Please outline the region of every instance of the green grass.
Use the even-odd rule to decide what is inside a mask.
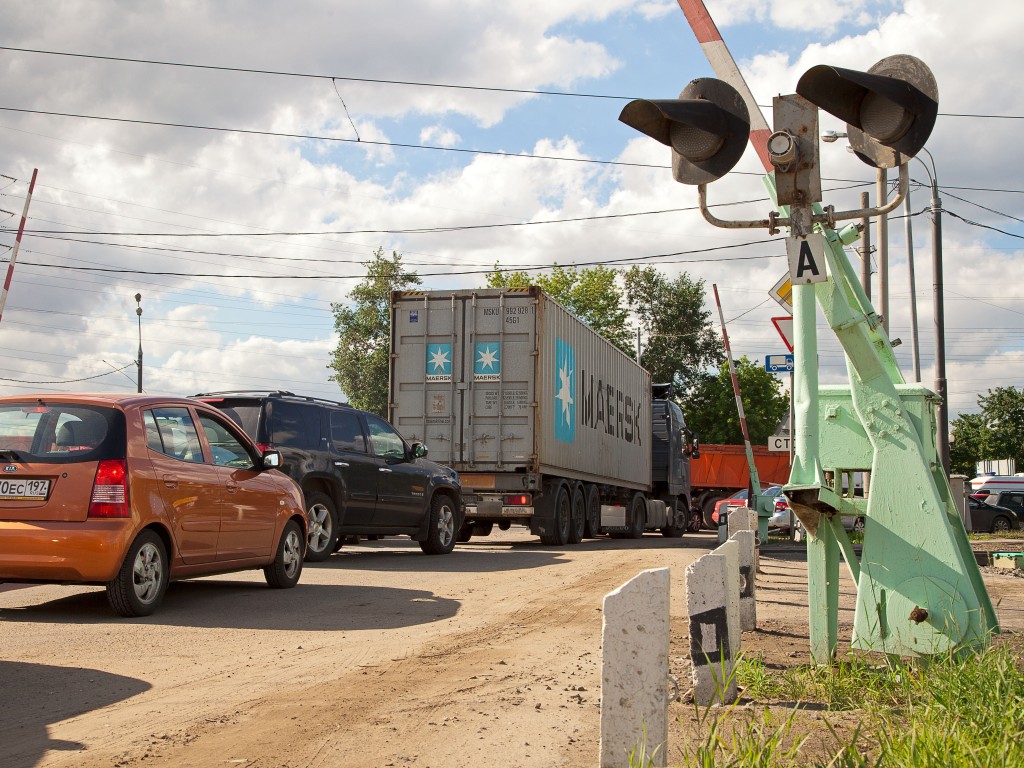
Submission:
[[[1001,768],[1024,765],[1024,674],[1011,649],[1001,645],[976,655],[914,663],[894,660],[877,662],[856,656],[827,667],[803,666],[781,671],[769,669],[760,659],[742,659],[735,670],[746,705],[696,710],[698,735],[676,751],[687,768],[944,768]]]

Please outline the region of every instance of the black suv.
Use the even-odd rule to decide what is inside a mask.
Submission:
[[[346,535],[410,535],[426,554],[446,554],[452,551],[464,514],[460,482],[456,471],[425,459],[427,447],[420,443],[408,444],[386,420],[342,403],[296,395],[286,391],[260,392],[209,392],[192,396],[220,409],[243,429],[264,450],[272,448],[281,452],[284,463],[281,468],[299,484],[304,494],[309,523],[307,560],[320,562],[339,549]]]

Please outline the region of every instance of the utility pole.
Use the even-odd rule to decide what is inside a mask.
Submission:
[[[862,220],[861,243],[860,249],[861,261],[861,282],[866,296],[869,301],[871,297],[871,250],[870,217],[865,216]],[[870,204],[870,197],[868,192],[862,192],[860,198],[861,208],[867,210]]]
[[[137,393],[143,393],[143,356],[141,330],[141,318],[143,311],[141,307],[141,293],[136,293],[135,298],[137,305],[136,313],[138,320],[138,339],[137,368]]]

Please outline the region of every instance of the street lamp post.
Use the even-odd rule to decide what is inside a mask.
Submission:
[[[944,471],[948,477],[950,466],[949,439],[948,428],[948,403],[945,358],[944,314],[941,215],[941,201],[938,194],[938,181],[934,158],[928,150],[922,147],[930,162],[930,166],[918,157],[928,175],[931,187],[931,198],[933,261],[934,322],[935,330],[935,391],[939,398],[937,421],[937,431],[939,455]]]
[[[141,318],[143,311],[141,307],[141,293],[136,293],[135,299],[138,305],[136,311],[138,322],[138,342],[137,365],[137,392],[142,394],[143,390],[142,380],[143,376],[143,356],[141,330]]]

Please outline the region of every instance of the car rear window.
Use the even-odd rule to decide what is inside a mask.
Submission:
[[[0,457],[6,460],[55,464],[125,458],[125,421],[123,413],[116,408],[70,403],[47,404],[41,400],[34,402],[0,404]]]

